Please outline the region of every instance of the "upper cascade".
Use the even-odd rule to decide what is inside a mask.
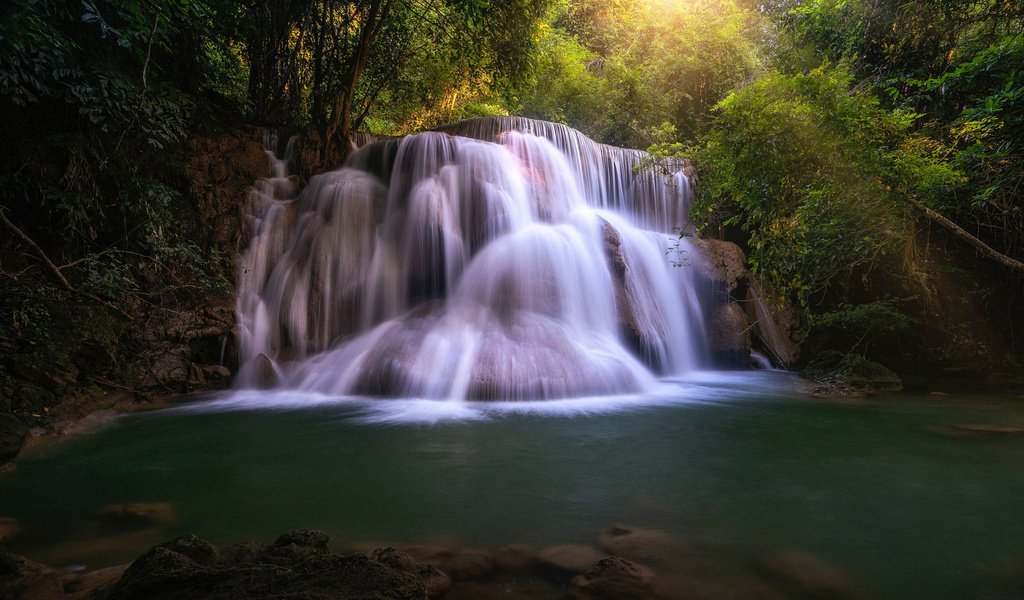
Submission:
[[[674,375],[701,367],[707,362],[703,302],[695,274],[698,255],[675,232],[692,229],[686,217],[692,192],[683,170],[666,176],[643,166],[646,153],[599,144],[567,126],[515,117],[467,120],[432,132],[370,143],[354,151],[341,169],[313,177],[298,197],[279,160],[275,178],[261,183],[250,197],[253,237],[238,270],[238,305],[242,366],[237,382],[246,387],[269,385],[327,394],[450,399],[532,400],[639,392],[653,387],[657,375]]]

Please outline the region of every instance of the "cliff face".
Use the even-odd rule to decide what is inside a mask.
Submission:
[[[773,296],[759,277],[748,270],[743,250],[733,242],[704,239],[693,242],[703,259],[698,263],[704,283],[711,288],[713,301],[708,308],[708,342],[715,364],[726,367],[750,366],[752,350],[765,354],[774,364],[787,368],[795,365],[801,360],[801,349],[806,336],[800,311]]]
[[[231,290],[236,251],[245,244],[243,218],[247,190],[256,179],[268,176],[269,164],[256,130],[240,129],[211,135],[191,137],[184,145],[184,179],[173,183],[178,193],[169,209],[198,243],[206,258],[218,261],[224,291],[213,294],[191,290],[187,282],[174,292],[151,296],[144,289],[132,299],[114,304],[91,295],[55,287],[46,274],[26,268],[37,262],[15,244],[1,244],[5,269],[19,269],[20,273],[5,280],[5,293],[0,305],[4,319],[0,323],[0,464],[15,457],[27,435],[61,430],[93,411],[111,408],[120,403],[146,400],[155,395],[224,387],[229,382],[234,359],[234,300]]]

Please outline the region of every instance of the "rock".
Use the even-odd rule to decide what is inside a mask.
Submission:
[[[743,310],[736,302],[728,302],[715,309],[708,324],[708,346],[717,365],[725,367],[741,367],[749,365],[750,347],[750,326]]]
[[[444,595],[452,586],[452,578],[433,565],[417,563],[411,556],[392,547],[386,547],[375,550],[371,555],[371,559],[386,565],[399,572],[412,574],[419,578],[424,583],[428,598],[435,598]]]
[[[495,566],[494,558],[490,551],[482,549],[465,549],[453,550],[427,546],[420,546],[406,549],[407,553],[418,562],[433,565],[451,577],[453,581],[475,580],[484,579],[493,573]]]
[[[15,600],[51,600],[64,599],[63,580],[63,574],[56,570],[34,562],[23,557],[9,552],[4,546],[0,546],[0,598]]]
[[[157,546],[174,551],[187,557],[199,565],[204,566],[212,566],[216,564],[218,560],[218,552],[216,547],[195,535],[190,533]]]
[[[620,556],[630,560],[641,561],[647,563],[660,563],[669,564],[678,561],[679,557],[685,554],[685,547],[679,539],[669,533],[657,530],[626,527],[617,525],[606,529],[599,534],[598,543],[600,549],[610,554]]]
[[[231,562],[228,558],[238,559],[247,553],[223,551],[221,561],[212,565],[201,565],[190,558],[165,546],[174,545],[177,541],[153,548],[131,564],[117,583],[109,588],[98,590],[95,600],[185,600],[195,598],[207,600],[236,600],[240,598],[289,598],[309,600],[324,598],[346,598],[368,600],[424,600],[428,589],[417,573],[396,569],[389,565],[390,559],[379,561],[362,554],[341,556],[319,552],[319,538],[313,535],[310,545],[299,545],[306,537],[290,535],[285,545],[264,546],[265,550],[285,548],[304,548],[315,552],[297,558],[295,562],[287,565],[248,561]],[[206,542],[190,540],[189,547],[206,547]],[[261,553],[256,551],[249,554],[249,558],[258,558]]]
[[[1024,427],[995,425],[987,424],[966,423],[954,425],[954,429],[961,431],[972,433],[989,434],[999,434],[1003,435],[1008,434],[1024,434]]]
[[[451,589],[453,582],[450,576],[431,565],[418,564],[416,574],[425,585],[427,596],[432,599],[444,596]]]
[[[140,528],[167,525],[174,521],[174,511],[171,505],[167,503],[125,503],[107,505],[95,513],[94,517],[104,523],[122,528]]]
[[[65,580],[62,588],[69,598],[87,598],[101,588],[114,584],[122,577],[129,565],[123,564],[95,570],[73,576]]]
[[[802,376],[821,385],[815,392],[827,395],[844,394],[852,392],[869,393],[894,392],[902,390],[902,382],[897,375],[882,365],[859,355],[841,353],[833,351],[826,351],[815,357],[801,373]]]
[[[731,242],[709,239],[697,239],[692,242],[695,250],[702,256],[703,260],[698,262],[702,267],[702,275],[711,282],[723,302],[730,297],[738,299],[744,298],[749,273],[745,255],[739,246]]]
[[[767,556],[761,559],[759,566],[764,574],[785,586],[790,596],[805,598],[851,598],[856,596],[854,585],[843,572],[813,556],[803,552],[791,550],[785,550]]]
[[[205,381],[214,382],[219,382],[228,383],[231,378],[231,372],[228,368],[221,365],[206,365],[201,367],[202,376]]]
[[[511,544],[498,549],[494,555],[494,562],[497,569],[506,573],[514,574],[528,571],[533,565],[536,559],[537,553],[535,549],[530,546],[518,544]]]
[[[18,419],[12,415],[0,413],[0,464],[13,459],[18,455],[28,434],[28,427]]]
[[[647,567],[616,556],[601,559],[583,575],[575,577],[572,581],[572,597],[576,600],[652,600],[658,597],[655,587],[654,573]]]
[[[756,275],[751,274],[747,300],[744,305],[746,309],[748,318],[753,325],[752,333],[776,363],[787,368],[799,359],[807,333],[800,310],[790,304],[782,297],[772,293],[768,286]]]
[[[324,533],[318,530],[308,529],[300,529],[281,535],[275,542],[275,546],[280,546],[294,545],[309,548],[319,553],[328,553],[328,545],[329,537]]]
[[[605,556],[593,547],[581,545],[561,545],[542,550],[537,556],[538,562],[543,566],[562,574],[569,574],[573,575],[587,572],[593,564]]]
[[[15,538],[21,531],[20,525],[17,519],[6,517],[0,517],[0,545],[5,545]]]

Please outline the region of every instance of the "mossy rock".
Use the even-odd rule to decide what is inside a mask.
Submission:
[[[846,354],[834,351],[826,351],[815,357],[801,373],[803,377],[824,385],[816,392],[841,393],[855,392],[868,393],[896,392],[902,390],[902,381],[898,375],[883,365],[856,354]]]

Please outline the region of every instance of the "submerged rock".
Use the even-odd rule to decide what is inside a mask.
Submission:
[[[406,549],[407,554],[419,562],[435,566],[456,581],[485,579],[493,573],[495,566],[494,556],[489,550],[481,549],[450,549],[428,546],[418,546]]]
[[[763,557],[758,565],[762,573],[785,587],[788,594],[792,597],[830,599],[854,598],[858,596],[852,580],[842,571],[809,554],[793,550],[784,550]]]
[[[103,523],[123,528],[139,528],[166,525],[174,521],[174,509],[169,503],[124,503],[122,504],[111,504],[102,508],[94,515],[97,520]]]
[[[676,562],[685,552],[685,547],[679,539],[667,532],[651,529],[634,528],[615,525],[602,531],[598,539],[598,544],[601,549],[609,554],[616,555],[629,559],[651,563],[667,563]]]
[[[604,557],[602,553],[590,546],[572,544],[552,547],[541,551],[537,556],[537,560],[542,566],[559,573],[573,575],[587,572],[592,565]]]
[[[658,597],[655,587],[655,575],[649,568],[617,556],[599,559],[584,575],[576,576],[572,581],[572,597],[576,600],[652,600]]]
[[[151,549],[134,561],[115,584],[96,592],[92,597],[98,600],[171,600],[200,598],[214,600],[235,600],[241,598],[342,598],[372,600],[424,600],[429,590],[425,578],[434,585],[435,593],[440,594],[436,571],[414,562],[410,557],[390,548],[377,551],[371,556],[360,554],[342,556],[326,553],[326,535],[312,530],[300,530],[280,537],[275,545],[263,546],[256,544],[239,545],[218,553],[212,545],[190,534]],[[305,550],[281,553],[282,549]],[[240,551],[244,546],[249,552]]]

